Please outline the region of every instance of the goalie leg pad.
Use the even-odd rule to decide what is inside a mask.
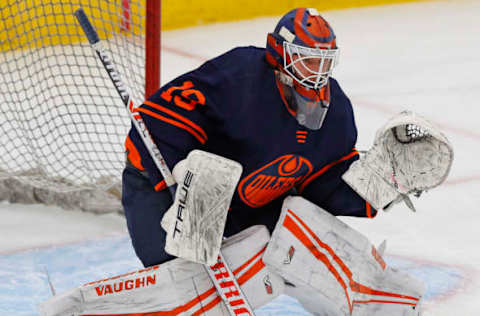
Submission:
[[[284,202],[281,215],[264,255],[264,261],[270,269],[284,278],[289,285],[287,294],[294,296],[314,315],[341,315],[370,316],[374,315],[405,316],[419,315],[420,301],[425,291],[423,283],[404,273],[388,267],[367,238],[321,208],[300,197],[287,197]]]
[[[185,316],[201,314],[208,316],[225,316],[229,315],[224,303],[219,296],[203,265],[178,258],[163,264],[103,280],[92,282],[62,294],[57,295],[41,305],[41,316],[57,316],[91,314],[129,314],[162,312]],[[222,246],[222,252],[248,301],[252,308],[257,308],[269,302],[283,292],[284,286],[283,279],[268,270],[262,260],[262,256],[270,237],[267,229],[263,226],[253,226],[225,240]],[[235,300],[236,290],[232,285],[223,283],[227,298]]]

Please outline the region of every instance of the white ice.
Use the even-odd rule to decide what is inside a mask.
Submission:
[[[334,74],[353,103],[359,132],[358,149],[368,149],[376,128],[394,114],[404,109],[414,110],[439,124],[454,146],[455,160],[450,176],[442,186],[414,200],[418,213],[413,214],[402,204],[387,213],[382,212],[374,220],[341,218],[368,237],[375,245],[387,238],[387,255],[393,263],[406,266],[414,264],[413,270],[428,279],[433,292],[426,302],[426,316],[477,315],[480,308],[480,258],[478,228],[480,224],[480,166],[478,160],[480,136],[478,100],[480,96],[480,38],[480,0],[446,0],[323,12],[336,32],[341,54],[340,64]],[[35,305],[49,296],[42,270],[47,266],[57,287],[64,290],[101,277],[118,274],[139,265],[129,244],[124,219],[117,215],[96,215],[37,205],[16,205],[1,202],[0,245],[0,314],[36,315]],[[252,45],[264,47],[267,33],[273,29],[278,18],[263,18],[241,22],[218,24],[167,32],[163,33],[162,83],[235,46]],[[304,314],[295,302],[286,298],[262,309],[262,315],[292,315],[294,310]],[[121,252],[117,245],[126,245]]]

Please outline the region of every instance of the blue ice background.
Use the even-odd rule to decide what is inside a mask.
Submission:
[[[46,300],[51,296],[45,270],[47,268],[57,293],[62,292],[89,282],[140,269],[142,265],[135,255],[128,236],[118,236],[95,241],[90,241],[64,246],[24,251],[9,255],[0,256],[0,315],[7,315],[28,316],[39,315],[37,308],[39,303]],[[432,264],[421,264],[401,258],[387,256],[386,260],[389,265],[414,275],[427,283],[427,292],[425,298],[427,302],[453,290],[461,284],[463,279],[462,271],[455,267]],[[304,310],[294,298],[283,295],[255,312],[259,316],[273,315],[278,316],[297,315],[304,316],[311,315]]]

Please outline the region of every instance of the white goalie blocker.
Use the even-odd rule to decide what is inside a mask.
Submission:
[[[450,170],[453,160],[453,148],[448,140],[432,122],[410,111],[404,111],[392,118],[382,127],[377,131],[372,148],[358,160],[354,162],[342,177],[344,181],[377,210],[388,208],[396,202],[404,200],[411,209],[415,210],[407,195],[412,193],[418,196],[422,192],[440,185],[446,178]]]
[[[178,185],[174,202],[164,216],[161,223],[162,227],[167,232],[165,251],[174,256],[208,265],[214,264],[217,260],[221,245],[228,211],[236,187],[242,172],[242,166],[237,162],[214,154],[199,150],[193,150],[188,154],[187,158],[179,162],[173,170],[173,175]]]
[[[244,310],[234,308],[243,305],[239,300],[239,290],[231,280],[232,276],[227,275],[227,271],[219,264],[215,269],[222,288],[225,301],[220,298],[203,265],[178,258],[163,264],[103,280],[92,282],[62,294],[56,295],[40,306],[41,316],[117,315],[138,315],[146,313],[150,315],[188,315],[225,316],[230,315],[225,305],[227,301],[233,308],[236,315],[251,315]],[[255,309],[267,303],[283,292],[284,284],[282,279],[268,270],[262,260],[269,237],[269,231],[263,226],[253,226],[225,240],[222,246],[222,252],[250,305]]]
[[[269,269],[285,279],[285,294],[296,297],[309,312],[318,316],[420,316],[421,302],[425,290],[423,283],[408,275],[387,266],[381,256],[367,238],[321,208],[300,197],[287,197],[284,202],[281,215],[263,258]]]

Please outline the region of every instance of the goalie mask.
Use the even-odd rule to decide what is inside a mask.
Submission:
[[[329,25],[318,13],[315,9],[298,8],[289,12],[280,20],[273,32],[268,34],[267,41],[266,59],[277,71],[277,81],[282,95],[290,113],[297,118],[298,123],[310,129],[316,130],[320,129],[327,112],[330,101],[328,80],[334,68],[338,62],[338,50],[336,45],[335,34]]]

